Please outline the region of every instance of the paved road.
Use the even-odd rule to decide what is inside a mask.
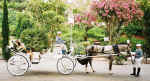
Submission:
[[[7,71],[6,66],[6,62],[2,60],[0,60],[0,81],[150,81],[150,65],[143,65],[142,73],[140,77],[138,78],[132,77],[134,76],[129,76],[130,70],[131,70],[131,66],[129,65],[124,65],[118,66],[120,65],[115,65],[114,64],[112,73],[114,74],[110,75],[108,70],[108,66],[107,62],[96,60],[93,61],[93,65],[96,71],[97,72],[93,73],[85,74],[84,71],[85,68],[79,64],[77,64],[77,67],[76,67],[74,72],[70,75],[63,75],[58,73],[56,67],[56,61],[57,63],[56,57],[55,59],[53,55],[44,55],[42,61],[41,59],[41,63],[37,65],[32,65],[32,67],[29,72],[28,72],[23,76],[11,76]]]

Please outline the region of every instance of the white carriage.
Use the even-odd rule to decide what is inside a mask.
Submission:
[[[38,57],[40,54],[33,52],[33,58],[31,63],[30,55],[22,51],[24,50],[22,48],[18,49],[14,49],[16,48],[10,46],[9,48],[8,46],[8,52],[9,50],[11,55],[12,55],[9,59],[7,63],[7,68],[8,72],[12,75],[18,76],[21,75],[25,75],[23,74],[29,70],[30,67],[31,69],[32,62],[34,64],[38,64],[40,62],[40,58]]]

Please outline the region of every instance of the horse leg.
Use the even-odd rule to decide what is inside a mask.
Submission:
[[[89,62],[92,72],[96,72],[95,71],[93,68],[92,63],[92,59],[90,59]]]
[[[88,75],[87,66],[88,68],[88,63],[86,64],[85,65],[85,71]]]
[[[112,70],[112,66],[113,60],[113,56],[111,56],[113,55],[109,56],[109,70],[111,74],[112,72],[111,73]]]

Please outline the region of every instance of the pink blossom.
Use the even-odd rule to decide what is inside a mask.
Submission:
[[[135,19],[138,19],[142,17],[144,13],[141,10],[135,0],[107,0],[107,3],[106,0],[100,1],[102,0],[96,2],[97,6],[93,11],[94,11],[99,14],[96,15],[104,17],[104,22],[105,20],[106,19],[111,19],[112,17],[117,19],[118,17],[119,21],[121,19],[125,20],[125,22],[129,23],[131,21]],[[107,22],[109,20],[106,20],[106,21]],[[92,6],[94,7],[93,4]]]
[[[99,3],[101,2],[98,3],[98,8],[100,8],[104,7],[105,3],[104,0],[103,2]]]
[[[105,10],[106,13],[109,13],[109,10]]]
[[[121,13],[120,11],[116,11],[116,12],[119,16]]]
[[[75,20],[77,22],[81,22],[81,20],[82,16],[80,15],[76,15]]]
[[[102,16],[107,16],[108,14],[107,13],[103,13]]]
[[[80,21],[85,24],[87,24],[89,22],[85,20]]]

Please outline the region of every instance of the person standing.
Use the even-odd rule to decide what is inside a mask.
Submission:
[[[141,69],[141,66],[143,58],[143,52],[141,48],[141,44],[136,44],[136,52],[134,56],[135,57],[133,65],[133,73],[129,75],[134,75],[135,77],[139,77]],[[137,72],[136,73],[136,71],[137,71]]]

